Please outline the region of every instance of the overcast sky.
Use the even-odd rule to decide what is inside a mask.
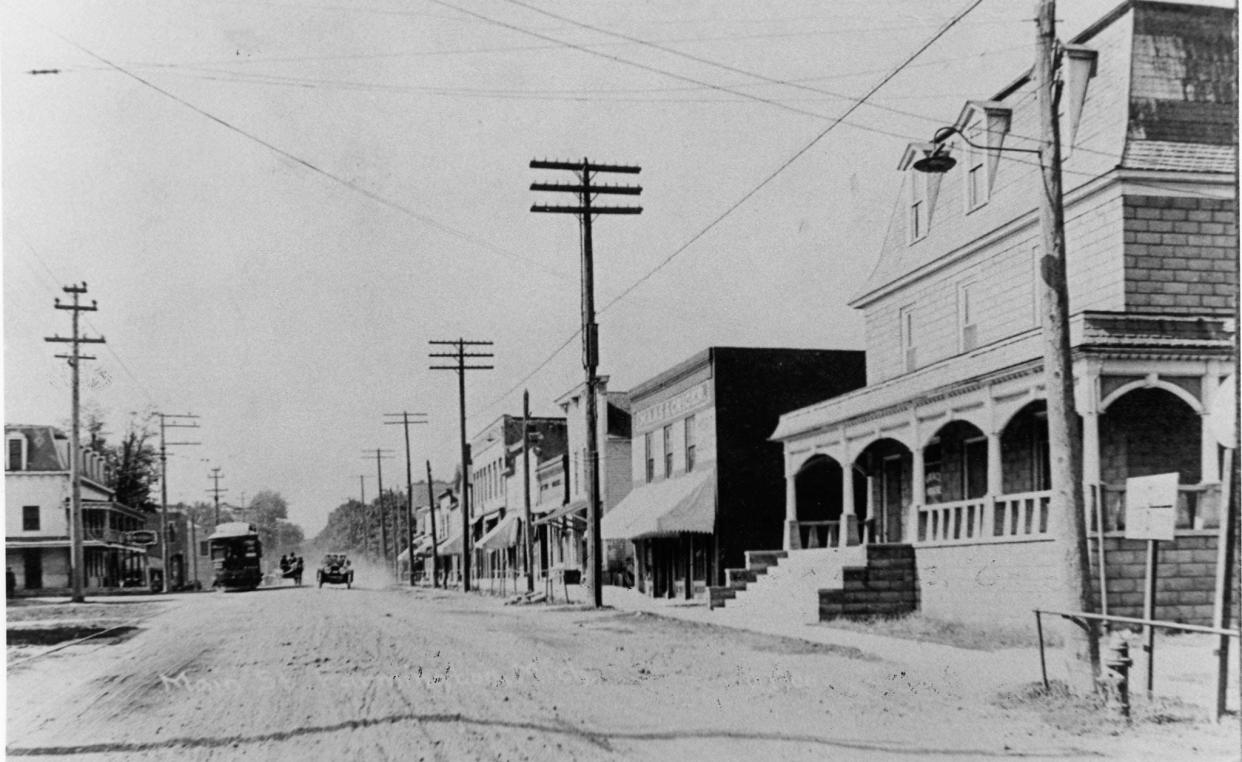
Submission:
[[[578,230],[573,216],[530,214],[530,204],[569,201],[529,191],[532,181],[571,181],[570,174],[530,170],[532,157],[641,165],[641,175],[600,178],[641,184],[640,203],[642,215],[605,217],[594,225],[602,372],[625,390],[709,345],[863,348],[860,317],[845,304],[873,266],[901,181],[895,167],[905,145],[954,120],[965,100],[990,97],[1029,67],[1034,51],[1033,2],[985,0],[838,126],[833,121],[920,47],[972,0],[696,2],[406,0],[14,2],[3,4],[2,80],[5,413],[7,422],[61,424],[69,419],[69,371],[45,336],[69,334],[69,313],[52,309],[62,285],[85,281],[99,308],[83,325],[108,341],[85,366],[83,397],[104,410],[115,440],[133,410],[198,414],[199,432],[171,432],[170,440],[203,442],[170,450],[169,501],[207,499],[210,468],[220,466],[230,502],[272,488],[290,500],[291,516],[313,536],[334,506],[358,493],[360,473],[374,496],[375,466],[363,449],[390,448],[384,485],[405,484],[401,428],[381,425],[384,412],[427,412],[431,423],[412,430],[416,480],[430,458],[437,478],[449,478],[458,459],[456,374],[429,370],[428,339],[494,340],[495,370],[468,373],[468,428],[472,434],[503,413],[520,414],[524,386],[538,415],[558,414],[553,400],[583,378],[577,341],[553,356],[579,325]],[[1063,39],[1114,7],[1112,0],[1060,3]]]

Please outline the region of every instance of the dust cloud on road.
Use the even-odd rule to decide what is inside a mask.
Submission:
[[[366,587],[362,576],[355,588],[302,586],[170,597],[123,642],[89,642],[20,663],[9,649],[7,754],[21,756],[103,759],[543,760],[652,759],[769,760],[1048,757],[1180,758],[1201,743],[1188,728],[1118,739],[1073,736],[1053,730],[1033,717],[1001,709],[985,700],[907,677],[901,668],[857,651],[626,612],[575,607],[505,607],[498,599],[441,590]],[[1205,759],[1228,747],[1223,739],[1209,738]]]

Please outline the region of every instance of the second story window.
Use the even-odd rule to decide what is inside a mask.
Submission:
[[[22,527],[23,531],[40,531],[40,507],[36,505],[34,506],[23,506],[22,513]]]
[[[652,437],[652,433],[647,431],[644,436],[645,470],[645,481],[649,483],[654,479],[654,457]]]
[[[903,364],[905,372],[911,372],[917,368],[917,358],[915,324],[915,319],[913,305],[899,309],[900,333],[900,342]]]
[[[686,472],[692,472],[695,464],[695,415],[689,415],[684,422],[684,429]]]
[[[965,352],[973,350],[977,345],[977,307],[975,303],[977,290],[975,282],[960,283],[958,289],[958,314],[959,336],[959,350]]]
[[[672,476],[673,466],[672,432],[672,425],[670,424],[663,427],[663,444],[664,466],[664,478]]]

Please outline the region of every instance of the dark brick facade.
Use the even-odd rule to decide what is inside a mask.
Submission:
[[[1210,626],[1212,619],[1218,539],[1213,531],[1182,535],[1173,541],[1158,543],[1155,619]],[[1143,617],[1147,541],[1126,539],[1114,536],[1105,538],[1109,614],[1132,617]],[[1096,540],[1092,537],[1092,590],[1097,607],[1099,602],[1098,567],[1095,561]],[[1237,577],[1237,566],[1235,562],[1232,576]]]
[[[1125,290],[1126,310],[1138,313],[1232,315],[1236,309],[1239,279],[1236,201],[1195,197],[1126,196],[1124,200]]]

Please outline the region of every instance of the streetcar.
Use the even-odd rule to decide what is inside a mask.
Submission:
[[[214,574],[213,586],[227,592],[255,590],[263,579],[261,566],[262,546],[255,525],[244,522],[226,522],[218,525],[208,539]]]

